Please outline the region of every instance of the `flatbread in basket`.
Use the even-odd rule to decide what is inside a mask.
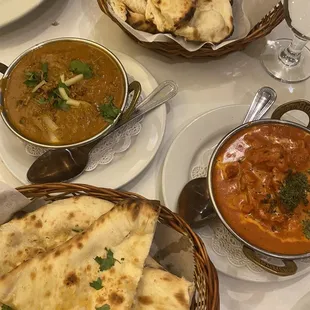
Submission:
[[[165,299],[166,309],[189,309],[193,288],[192,284],[165,271],[149,257],[145,262],[152,241],[157,219],[157,214],[149,203],[126,202],[114,207],[112,203],[99,199],[82,196],[58,201],[43,207],[21,219],[15,219],[5,224],[0,227],[0,239],[13,234],[20,237],[15,252],[20,254],[26,262],[22,263],[20,258],[4,255],[0,263],[10,261],[6,268],[7,273],[2,270],[2,276],[0,280],[0,301],[14,309],[98,309],[102,310],[115,309],[157,309]],[[5,253],[9,253],[12,245],[11,241],[1,248]],[[36,237],[29,242],[29,238],[35,231],[37,227]],[[174,295],[167,287],[174,288]],[[36,255],[40,251],[44,253]]]

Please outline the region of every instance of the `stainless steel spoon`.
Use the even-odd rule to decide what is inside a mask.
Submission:
[[[204,226],[209,219],[214,218],[216,214],[213,208],[207,189],[207,182],[206,178],[198,178],[192,180],[185,185],[180,194],[178,200],[178,212],[187,222],[187,223],[193,227],[199,227]],[[243,124],[252,121],[261,119],[269,110],[276,100],[277,96],[276,92],[272,88],[264,87],[259,89],[254,98],[244,119]]]
[[[36,160],[28,170],[27,175],[28,180],[32,183],[67,182],[65,181],[70,181],[77,177],[84,172],[85,169],[89,160],[89,152],[103,139],[99,139],[84,146],[70,149],[52,149],[47,151]],[[166,81],[162,83],[137,106],[137,110],[133,113],[132,117],[127,121],[115,126],[105,137],[118,128],[121,128],[130,122],[142,116],[170,100],[177,94],[178,88],[176,83],[172,81]]]

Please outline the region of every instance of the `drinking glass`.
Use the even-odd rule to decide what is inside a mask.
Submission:
[[[284,0],[284,4],[285,18],[288,25],[292,30],[294,35],[293,40],[287,39],[281,39],[274,41],[268,41],[264,52],[261,56],[262,64],[270,75],[279,80],[290,83],[299,82],[308,79],[310,76],[310,50],[305,46],[310,39],[310,0]]]

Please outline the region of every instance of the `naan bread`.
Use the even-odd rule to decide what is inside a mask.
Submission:
[[[137,13],[142,14],[144,15],[146,10],[146,5],[147,1],[145,0],[123,0],[124,4],[133,12]]]
[[[126,21],[127,17],[127,9],[125,3],[124,4],[123,0],[109,0],[111,7],[114,12],[121,20]]]
[[[152,33],[156,33],[157,31],[157,29],[155,25],[151,22],[146,20],[144,14],[136,13],[129,10],[128,9],[127,20],[128,24],[132,26],[134,28],[138,30],[147,32]]]
[[[183,37],[188,40],[195,41],[218,43],[222,41],[226,38],[232,33],[233,29],[233,17],[231,4],[229,0],[198,0],[198,3],[196,11],[192,19],[187,25],[180,28],[175,31],[175,34]]]
[[[104,200],[85,196],[81,196],[57,201],[42,207],[35,211],[28,214],[20,219],[14,219],[7,223],[0,226],[0,253],[2,253],[0,257],[0,276],[10,271],[24,261],[35,256],[39,253],[44,252],[61,244],[87,228],[99,217],[113,208],[114,204]]]
[[[166,20],[158,8],[157,9],[152,1],[153,0],[147,0],[147,3],[145,16],[148,21],[154,24],[159,32],[171,32],[175,30],[175,28],[174,24],[170,21]]]
[[[138,286],[136,302],[133,308],[135,310],[155,310],[159,309],[172,310],[178,309],[179,310],[189,310],[191,300],[192,284],[184,279],[176,276],[164,270],[145,267],[143,271],[143,276]]]
[[[127,14],[128,14],[130,10],[132,13],[136,13],[140,14],[144,16],[146,11],[146,0],[109,0],[112,9],[117,16],[124,21],[128,20],[127,19]]]
[[[96,309],[127,310],[132,308],[138,283],[142,275],[143,266],[152,242],[158,215],[148,202],[136,201],[127,201],[116,206],[109,212],[100,217],[87,231],[74,237],[53,250],[39,255],[25,262],[9,273],[0,278],[0,302],[19,310],[92,310]]]
[[[152,22],[157,28],[159,32],[172,32],[183,23],[188,20],[192,17],[195,11],[195,6],[196,0],[147,0],[146,13],[146,19]]]
[[[161,13],[164,18],[170,23],[174,25],[175,28],[179,27],[183,22],[189,21],[194,14],[196,7],[197,0],[151,0],[155,6]]]

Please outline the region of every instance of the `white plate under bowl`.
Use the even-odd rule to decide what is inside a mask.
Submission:
[[[86,172],[73,181],[75,183],[84,183],[100,187],[113,188],[118,188],[124,185],[133,179],[144,170],[154,157],[158,150],[162,141],[164,135],[166,123],[166,106],[162,105],[144,117],[140,134],[132,142],[132,144],[127,151],[114,158],[112,162],[106,165],[100,165],[94,170],[90,172]],[[28,169],[36,158],[26,154],[23,142],[17,138],[6,126],[2,120],[0,122],[0,156],[5,165],[16,178],[24,184],[29,184],[26,176]],[[127,55],[118,52],[114,52],[124,66],[129,75],[133,77],[140,82],[145,95],[148,95],[158,84],[152,75],[139,63]]]
[[[228,105],[202,114],[185,127],[178,135],[173,142],[170,147],[164,162],[162,177],[162,189],[164,205],[174,212],[177,212],[177,203],[179,195],[185,184],[192,179],[191,174],[194,167],[197,167],[202,160],[206,163],[214,148],[221,139],[230,131],[241,124],[249,106],[247,105]],[[264,271],[256,274],[245,266],[241,267],[237,267],[230,264],[227,256],[222,256],[216,253],[212,247],[212,238],[202,238],[205,244],[209,255],[217,270],[225,274],[234,278],[255,282],[278,282],[295,278],[310,272],[310,263],[298,263],[298,271],[295,275],[287,277],[281,277],[270,274]],[[283,119],[297,121],[293,116],[287,116]],[[265,116],[270,117],[272,110]]]
[[[0,28],[5,26],[12,22],[22,17],[36,8],[45,0],[0,0]]]

